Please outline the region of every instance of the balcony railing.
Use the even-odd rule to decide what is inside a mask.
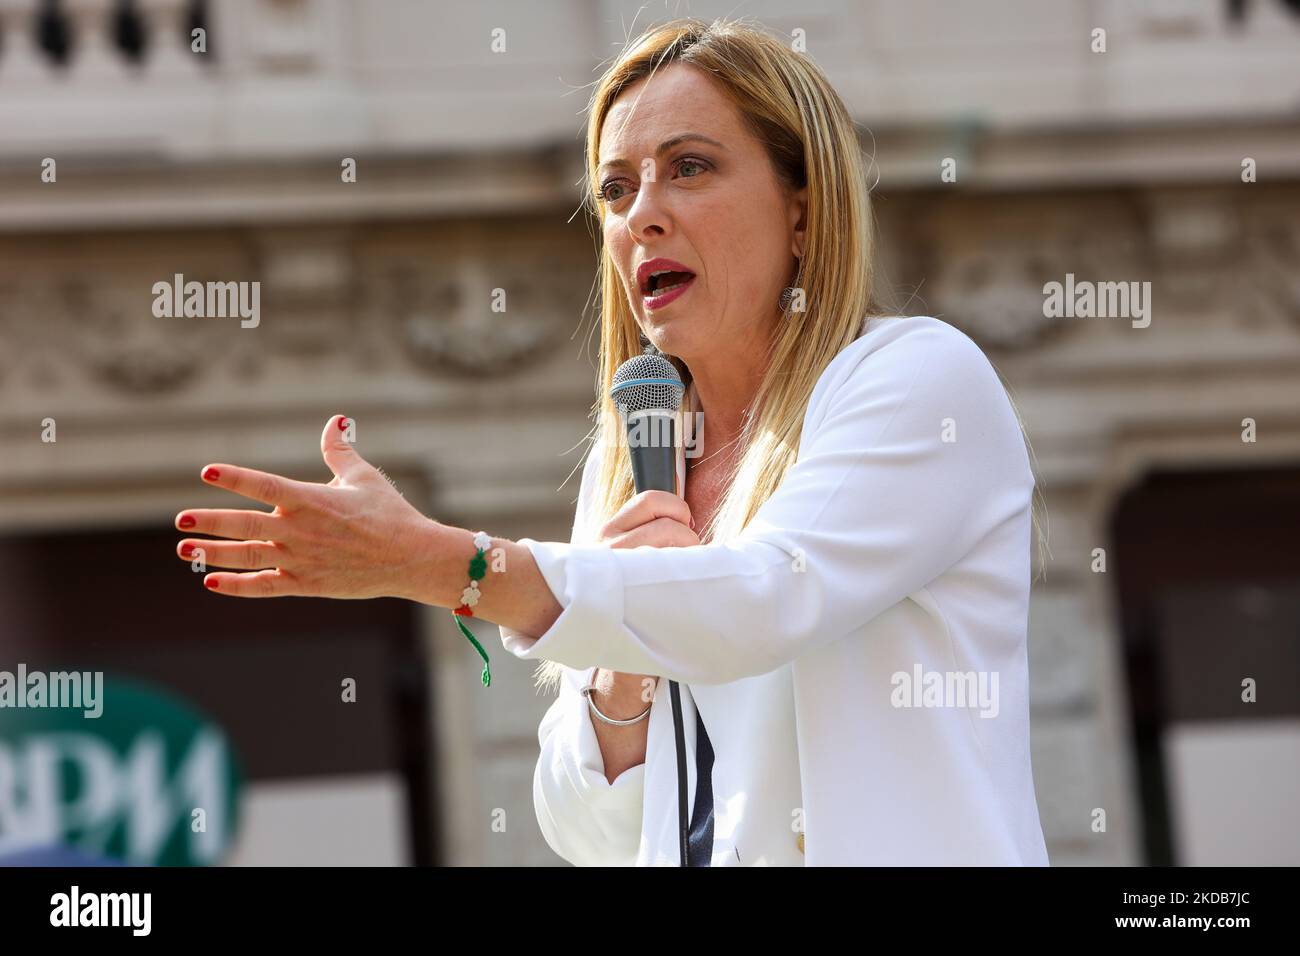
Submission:
[[[0,169],[66,155],[211,163],[267,157],[337,162],[354,155],[495,154],[574,142],[580,124],[574,94],[591,82],[598,61],[616,49],[628,24],[647,25],[644,0],[576,0],[395,3],[355,0],[0,0]],[[1145,131],[1155,146],[1139,148],[1145,167],[1126,176],[1177,168],[1208,150],[1180,148],[1171,158],[1156,147],[1169,128],[1197,128],[1201,146],[1220,150],[1215,167],[1232,169],[1248,154],[1277,174],[1298,168],[1289,142],[1300,84],[1294,66],[1300,46],[1300,0],[1093,1],[1083,6],[1007,0],[958,5],[937,0],[874,0],[868,5],[825,0],[755,0],[745,8],[780,38],[806,34],[806,49],[834,82],[852,113],[873,135],[914,131],[943,138],[1000,135],[1009,145],[1008,179],[1076,175],[1068,151],[1026,156],[1013,138],[1036,130],[1078,132],[1110,148],[1097,132]],[[934,157],[928,144],[918,154],[918,175],[933,179]],[[493,49],[492,36],[508,30],[509,48]],[[1229,131],[1244,124],[1269,128],[1265,133]],[[1105,29],[1104,53],[1092,34]]]
[[[173,76],[180,72],[199,73],[215,56],[208,24],[206,0],[0,0],[0,95],[9,92],[6,87],[63,76],[98,77],[145,72]]]

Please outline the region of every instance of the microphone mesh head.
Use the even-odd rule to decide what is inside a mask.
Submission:
[[[678,412],[684,393],[684,385],[675,367],[664,356],[648,353],[632,357],[616,370],[609,396],[615,404],[624,406],[627,414],[654,408]]]

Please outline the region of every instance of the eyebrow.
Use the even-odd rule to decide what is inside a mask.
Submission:
[[[662,142],[655,151],[655,157],[658,158],[674,147],[688,141],[701,141],[725,150],[726,148],[723,144],[701,133],[687,132],[672,137]],[[611,167],[631,165],[628,160],[620,158],[601,163],[598,169],[602,170]]]

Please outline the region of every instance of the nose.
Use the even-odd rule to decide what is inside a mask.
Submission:
[[[671,229],[671,217],[657,180],[643,178],[629,209],[626,221],[629,232],[637,241],[643,242],[652,238],[663,238]]]

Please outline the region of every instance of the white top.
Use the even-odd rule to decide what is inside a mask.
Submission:
[[[566,664],[562,690],[540,724],[534,800],[541,831],[556,854],[577,865],[679,865],[676,754],[667,679],[660,679],[648,721],[646,760],[609,783],[581,686],[596,666],[681,681],[688,755],[688,807],[695,802],[695,710],[698,706],[714,749],[714,865],[1047,865],[1030,764],[1026,635],[1030,574],[1032,471],[1016,415],[991,364],[966,334],[932,317],[872,319],[821,375],[808,403],[797,462],[739,537],[696,547],[615,549],[587,542],[584,519],[601,444],[598,440],[584,470],[571,544],[524,540],[564,612],[540,639],[502,627],[503,644],[520,658]]]

